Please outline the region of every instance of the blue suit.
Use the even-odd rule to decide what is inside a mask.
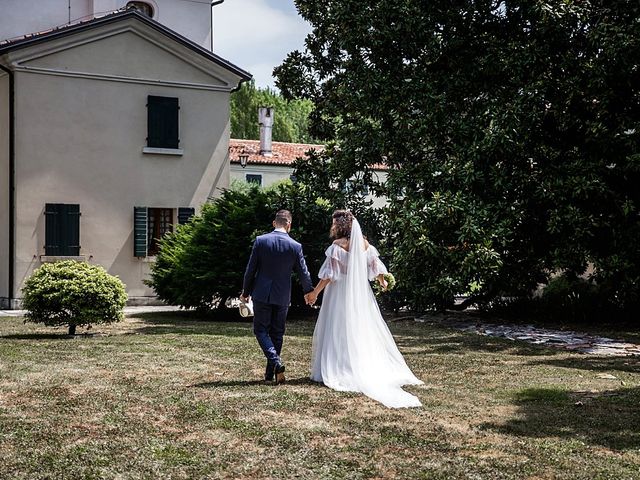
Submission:
[[[310,276],[305,262],[301,245],[284,232],[275,231],[259,236],[255,240],[250,258],[245,272],[243,286],[243,296],[252,296],[254,307],[254,333],[267,359],[267,377],[275,365],[281,363],[280,356],[285,330],[285,322],[291,299],[291,274],[295,270],[300,278],[304,292],[308,293],[313,289]]]

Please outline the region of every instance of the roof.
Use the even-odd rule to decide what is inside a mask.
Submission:
[[[0,42],[0,55],[10,51],[28,47],[54,39],[59,38],[104,25],[135,17],[140,22],[144,23],[200,55],[236,74],[244,80],[248,80],[252,78],[251,74],[222,58],[156,21],[134,9],[121,10],[88,20],[63,26],[13,39],[5,40]]]
[[[248,154],[247,164],[254,165],[260,165],[283,166],[293,168],[293,164],[296,159],[300,157],[306,157],[309,150],[316,150],[320,151],[324,150],[325,146],[321,144],[310,144],[279,142],[272,142],[272,156],[260,155],[260,140],[229,139],[229,147],[230,163],[235,164],[240,164],[239,153],[244,153]],[[383,163],[371,164],[371,169],[379,171],[385,171],[390,168]]]
[[[308,151],[315,149],[320,151],[324,149],[324,145],[278,142],[272,142],[272,156],[260,155],[260,140],[229,139],[229,151],[231,163],[240,164],[239,156],[242,152],[248,154],[247,163],[255,165],[272,165],[293,167],[294,160],[299,157],[306,157]]]

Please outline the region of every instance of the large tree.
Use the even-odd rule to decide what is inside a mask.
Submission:
[[[309,100],[295,100],[287,101],[278,93],[268,88],[257,88],[253,80],[249,82],[242,84],[241,88],[231,95],[231,138],[246,139],[259,139],[258,107],[265,106],[274,107],[274,122],[272,136],[274,141],[301,143],[314,143],[313,139],[309,132],[308,119],[313,107]]]
[[[359,175],[366,179],[372,165],[383,163],[389,167],[389,178],[382,191],[390,198],[388,246],[394,250],[394,269],[414,308],[450,306],[456,293],[472,293],[474,301],[487,302],[500,295],[527,295],[553,271],[583,274],[589,263],[595,266],[594,278],[615,303],[627,307],[638,303],[640,291],[640,192],[640,3],[635,0],[509,0],[505,1],[477,0],[430,1],[418,0],[295,0],[300,14],[314,26],[303,52],[293,51],[276,71],[277,85],[287,98],[309,98],[316,106],[311,115],[313,134],[335,140],[338,148],[330,149],[314,168],[344,179]]]

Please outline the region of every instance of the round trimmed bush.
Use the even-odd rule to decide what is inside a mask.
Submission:
[[[69,325],[69,335],[74,335],[76,326],[88,326],[95,324],[117,322],[123,318],[123,308],[127,299],[124,285],[120,279],[107,273],[103,267],[82,262],[70,260],[53,263],[47,263],[38,268],[25,283],[23,290],[23,308],[27,310],[25,321],[44,324],[48,326],[58,326]]]

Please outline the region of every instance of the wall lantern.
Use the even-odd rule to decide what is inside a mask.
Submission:
[[[243,152],[239,154],[239,159],[241,167],[244,168],[246,167],[249,155],[243,151]]]

